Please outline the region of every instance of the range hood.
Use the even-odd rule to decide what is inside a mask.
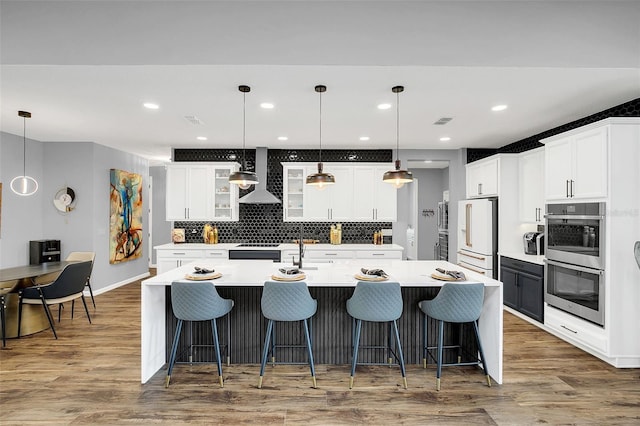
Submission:
[[[255,170],[259,183],[255,185],[254,190],[246,195],[239,199],[239,203],[250,204],[280,204],[282,201],[274,195],[266,190],[267,174],[267,147],[257,147],[256,151]]]

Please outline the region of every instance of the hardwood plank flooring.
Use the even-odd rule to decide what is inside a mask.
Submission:
[[[140,384],[140,283],[136,282],[96,297],[97,310],[90,308],[93,324],[89,324],[81,307],[76,306],[75,319],[70,318],[69,305],[63,310],[62,321],[55,326],[60,339],[54,340],[50,330],[18,339],[10,339],[0,353],[0,425],[45,424],[265,424],[288,425],[477,424],[488,425],[579,424],[640,425],[640,369],[617,369],[514,316],[505,312],[504,384],[487,387],[482,373],[474,367],[444,368],[441,392],[435,392],[435,368],[422,369],[418,364],[407,367],[408,389],[403,389],[398,367],[370,366],[358,367],[353,391],[348,389],[349,365],[317,365],[318,389],[312,389],[308,367],[303,365],[267,367],[262,390],[257,388],[259,365],[233,365],[224,367],[225,388],[219,389],[215,365],[176,365],[169,389],[164,388],[165,370],[160,371],[145,385]]]

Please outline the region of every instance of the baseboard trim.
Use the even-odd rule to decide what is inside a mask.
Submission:
[[[94,296],[102,294],[130,283],[150,276],[150,272],[146,272],[137,276],[112,284],[106,287],[101,288],[97,290],[94,290]],[[85,297],[90,297],[90,293],[87,288],[84,292]]]

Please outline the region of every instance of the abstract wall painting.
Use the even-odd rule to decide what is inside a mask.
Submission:
[[[142,193],[143,189],[142,176],[138,174],[116,169],[110,169],[110,264],[121,263],[141,257],[143,249],[143,234],[142,225],[143,203]]]

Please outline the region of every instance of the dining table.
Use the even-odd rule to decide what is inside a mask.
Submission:
[[[0,282],[11,281],[18,280],[17,285],[12,292],[5,296],[5,300],[6,338],[14,338],[18,336],[18,318],[19,290],[24,287],[33,286],[36,278],[46,275],[62,271],[67,265],[74,262],[66,261],[60,261],[58,262],[47,262],[40,264],[19,266],[0,269]],[[41,305],[29,305],[25,304],[23,307],[21,331],[22,336],[36,333],[48,329],[50,326],[43,308]]]

